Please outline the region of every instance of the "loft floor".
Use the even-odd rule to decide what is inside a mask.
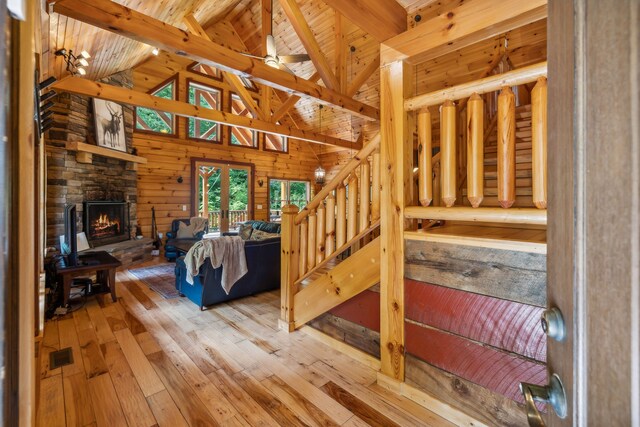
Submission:
[[[277,330],[279,311],[279,292],[271,292],[213,307],[203,312],[186,298],[164,299],[126,271],[118,273],[118,303],[100,296],[88,300],[85,307],[58,320],[46,322],[40,369],[40,395],[39,426],[229,426],[317,426],[322,425],[371,426],[436,426],[452,424],[424,408],[376,385],[376,370],[333,349],[300,330],[290,334]],[[51,371],[48,366],[49,352],[66,347],[72,347],[74,363]]]

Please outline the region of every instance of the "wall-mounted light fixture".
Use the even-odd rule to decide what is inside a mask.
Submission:
[[[261,177],[259,180],[258,178],[258,183],[259,187],[262,187],[264,183],[264,181]]]
[[[70,72],[73,76],[74,75],[78,74],[83,76],[87,74],[86,69],[89,65],[88,59],[92,56],[87,52],[83,50],[78,56],[74,55],[72,50],[67,51],[64,47],[55,52],[55,56],[62,56],[66,64],[66,70]]]

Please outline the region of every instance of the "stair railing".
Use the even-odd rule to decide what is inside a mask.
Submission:
[[[296,205],[287,205],[282,208],[281,257],[281,327],[290,331],[294,329],[294,298],[302,281],[350,248],[352,253],[358,249],[358,243],[365,240],[372,231],[379,226],[380,210],[380,135],[378,134],[359,151],[319,192],[300,212]]]
[[[546,77],[547,63],[538,64],[405,100],[405,111],[417,111],[418,149],[418,199],[421,206],[407,207],[405,211],[406,219],[457,220],[538,224],[546,224],[547,188],[547,144],[546,137],[547,115],[546,111],[547,95]],[[510,87],[536,82],[531,94],[532,124],[532,202],[537,209],[523,208],[512,208],[516,200],[516,119],[515,96]],[[489,133],[497,128],[498,137],[497,178],[499,208],[480,208],[484,198],[484,142]],[[440,148],[438,165],[432,161],[431,115],[428,107],[440,105]],[[466,110],[462,116],[466,116],[466,150],[460,150],[465,144],[458,145],[457,109],[454,102],[465,98]],[[497,100],[497,113],[485,129],[483,123],[486,113],[481,95],[500,91]],[[467,198],[472,208],[460,206],[460,178],[465,175],[459,164],[466,157]],[[436,207],[441,200],[445,208]],[[440,169],[433,179],[436,166]]]

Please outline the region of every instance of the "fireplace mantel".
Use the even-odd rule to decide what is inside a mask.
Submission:
[[[137,164],[146,164],[147,160],[146,158],[106,148],[95,145],[78,142],[65,142],[66,149],[70,151],[76,151],[76,161],[79,163],[85,163],[89,164],[92,163],[92,155],[96,154],[101,156],[113,158],[134,163],[134,170],[137,166]]]

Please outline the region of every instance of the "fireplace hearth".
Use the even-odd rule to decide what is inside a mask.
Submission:
[[[88,240],[92,246],[96,246],[114,243],[130,239],[129,214],[129,203],[121,201],[84,201],[84,229]]]

